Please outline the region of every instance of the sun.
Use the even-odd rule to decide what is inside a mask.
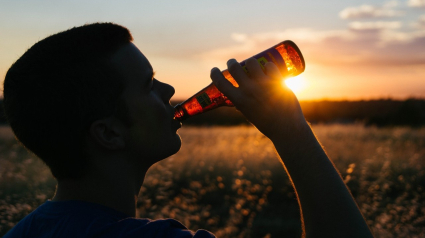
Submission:
[[[282,81],[282,84],[286,84],[294,93],[298,93],[304,90],[305,89],[307,84],[305,78],[301,75],[297,75],[299,76],[292,77]]]

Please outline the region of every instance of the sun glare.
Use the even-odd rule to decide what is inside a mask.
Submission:
[[[305,89],[306,87],[306,81],[302,75],[298,75],[298,76],[290,78],[287,79],[282,82],[282,84],[286,84],[294,93],[298,93]]]

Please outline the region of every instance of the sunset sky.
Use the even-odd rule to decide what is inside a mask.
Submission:
[[[215,66],[225,70],[226,61],[231,57],[241,61],[281,41],[289,39],[295,42],[303,53],[306,63],[306,70],[299,80],[304,83],[296,92],[300,100],[318,100],[323,99],[342,100],[373,99],[387,97],[402,99],[409,97],[425,97],[425,0],[384,1],[376,0],[357,1],[351,0],[329,0],[317,1],[309,0],[285,1],[269,0],[255,1],[251,0],[179,1],[144,1],[140,0],[116,1],[88,1],[78,0],[68,1],[46,0],[31,1],[21,0],[0,0],[0,81],[2,82],[8,67],[33,44],[49,35],[72,27],[95,22],[114,22],[128,27],[133,34],[134,42],[150,61],[157,74],[157,79],[172,85],[176,88],[175,100],[187,98],[211,82],[209,78],[210,69]]]

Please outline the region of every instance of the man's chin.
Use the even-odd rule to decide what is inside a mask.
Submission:
[[[180,135],[176,133],[176,138],[175,142],[172,147],[170,145],[170,155],[166,156],[168,157],[175,154],[180,150],[182,143],[180,136]]]
[[[167,147],[168,148],[164,148],[162,156],[159,157],[157,162],[167,158],[175,154],[180,150],[182,143],[180,136],[176,133],[175,137],[176,135],[175,141],[174,139],[172,144],[171,142]]]

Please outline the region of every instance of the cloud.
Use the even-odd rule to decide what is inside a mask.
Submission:
[[[401,16],[403,13],[395,9],[399,5],[397,1],[391,1],[378,6],[363,5],[359,7],[346,8],[339,14],[342,19],[361,19],[347,23],[346,29],[330,30],[319,30],[308,28],[292,28],[279,31],[262,32],[253,34],[234,33],[229,37],[234,41],[228,46],[205,51],[198,55],[205,62],[215,65],[224,64],[228,59],[233,58],[241,61],[274,45],[283,40],[289,39],[295,42],[300,48],[309,64],[322,65],[330,67],[379,67],[425,64],[425,22],[425,15],[419,16],[415,22],[410,24],[403,18],[396,21],[364,21],[363,18],[367,18]]]
[[[304,40],[314,42],[320,41],[326,38],[337,36],[347,38],[352,37],[344,30],[334,30],[320,31],[314,30],[310,28],[290,28],[283,31],[278,31],[266,32],[254,34],[249,37],[245,34],[232,33],[232,38],[237,42],[245,43],[249,43],[253,41],[258,43],[270,40],[277,40],[290,37],[291,39],[298,40]],[[234,35],[237,35],[238,40],[235,39]],[[243,37],[239,36],[243,34]],[[239,39],[243,38],[242,41]]]
[[[383,31],[381,34],[381,41],[377,44],[380,46],[384,46],[390,48],[389,45],[394,44],[401,44],[408,45],[412,43],[413,42],[423,39],[425,39],[425,32],[424,30],[421,30],[417,31],[410,32],[394,31]],[[421,48],[419,47],[412,47],[413,50],[416,50],[416,52],[417,53],[413,52],[414,54],[418,54],[417,50],[418,51],[423,52],[424,49],[425,51],[425,43]]]
[[[375,30],[390,29],[394,29],[401,28],[402,24],[401,22],[397,21],[386,21],[366,22],[362,22],[354,21],[356,22],[351,22],[349,25],[350,29],[359,30]]]
[[[421,28],[425,29],[425,15],[421,15],[418,20],[417,22],[417,26],[420,28]]]
[[[236,33],[231,34],[231,38],[235,43],[227,47],[223,47],[204,52],[197,56],[209,64],[216,65],[222,64],[232,57],[239,61],[243,60],[272,46],[284,40],[291,40],[297,43],[299,42],[310,48],[314,48],[314,46],[323,41],[330,39],[336,39],[344,41],[348,41],[353,37],[353,33],[345,30],[329,31],[319,31],[308,28],[296,28],[292,29],[287,29],[283,31],[275,31],[258,33],[250,35],[246,34]]]
[[[411,28],[418,30],[425,30],[425,15],[422,15],[418,17],[416,21],[411,22],[407,25]]]
[[[237,42],[244,42],[246,40],[247,36],[246,34],[234,33],[232,33],[231,36],[232,39]]]
[[[404,12],[392,9],[398,5],[398,1],[391,1],[386,3],[382,6],[363,5],[356,7],[349,7],[342,10],[339,14],[340,18],[345,19],[362,19],[366,18],[389,17],[395,17],[404,15]],[[420,1],[424,1],[422,0],[417,0]]]
[[[383,7],[386,8],[393,8],[398,6],[398,1],[394,0],[392,1],[390,1],[384,4]]]
[[[423,52],[425,44],[425,30],[420,29],[415,31],[407,32],[400,30],[401,23],[397,22],[363,22],[359,23],[351,23],[348,29],[335,31],[323,31],[306,28],[299,28],[289,29],[282,31],[265,32],[250,35],[246,34],[236,33],[232,34],[232,38],[235,42],[233,45],[204,52],[201,56],[202,60],[214,65],[223,64],[230,58],[234,58],[239,61],[243,60],[272,46],[283,40],[288,39],[293,40],[300,48],[308,64],[312,64],[339,67],[337,66],[360,67],[376,67],[392,65],[410,65],[425,64],[425,56]]]
[[[421,29],[425,30],[425,15],[420,15],[422,16],[419,16],[417,20],[413,22],[412,22],[408,25],[412,28],[417,29]]]
[[[410,7],[425,8],[425,0],[409,0],[407,3],[408,6]]]

